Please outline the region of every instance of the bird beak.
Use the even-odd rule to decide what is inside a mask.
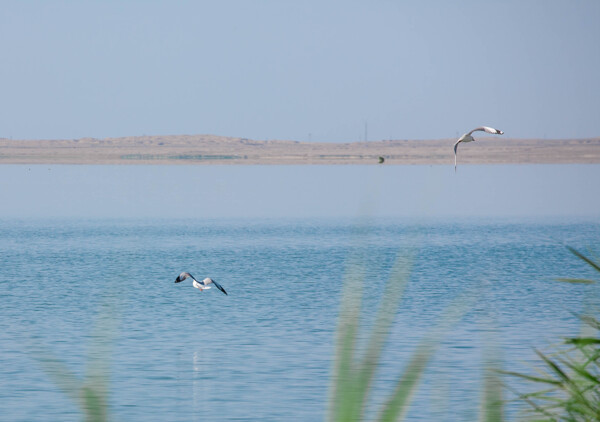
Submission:
[[[180,281],[178,277],[175,281],[175,283],[179,283],[181,280]]]

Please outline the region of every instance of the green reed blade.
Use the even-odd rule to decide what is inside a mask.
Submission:
[[[566,344],[571,344],[579,346],[585,346],[593,344],[600,344],[600,339],[596,338],[570,338],[566,340],[565,341]]]
[[[405,287],[408,282],[412,269],[414,258],[410,256],[398,255],[383,294],[382,300],[377,313],[376,319],[372,327],[365,355],[359,367],[357,375],[357,388],[360,390],[358,395],[362,400],[359,407],[364,411],[368,396],[367,392],[370,388],[373,380],[376,369],[379,363],[382,350],[391,330],[391,326],[397,313]]]
[[[564,381],[562,382],[570,383],[571,381],[570,377],[553,361],[546,356],[541,352],[537,350],[535,352],[553,371],[555,373]]]
[[[471,306],[477,295],[469,295],[458,299],[454,301],[440,318],[439,324],[431,331],[426,339],[422,341],[413,354],[403,373],[397,382],[394,391],[384,406],[377,420],[381,422],[393,422],[403,419],[407,412],[413,395],[415,393],[426,367],[440,343],[443,337],[449,330],[449,328],[457,323]]]
[[[593,388],[600,384],[600,379],[599,379],[591,373],[578,365],[563,360],[564,365],[570,368],[574,373],[578,375],[582,378],[592,383],[591,387]],[[584,391],[590,389],[590,386],[582,389]]]
[[[600,272],[600,265],[571,247],[567,246],[568,250],[579,258],[586,262],[587,263],[595,269]]]
[[[357,397],[358,392],[355,387],[355,373],[354,364],[356,341],[358,331],[362,298],[362,292],[365,275],[364,263],[353,260],[348,266],[343,287],[338,321],[336,347],[332,384],[329,395],[330,399],[328,417],[329,421],[340,421],[347,420],[357,413],[359,399]]]
[[[530,395],[523,395],[518,392],[513,388],[508,385],[504,386],[520,399],[524,401],[530,405],[533,409],[539,413],[543,414],[545,416],[551,418],[547,420],[542,418],[540,421],[550,421],[557,422],[553,414],[543,407],[538,405],[534,400],[531,400]],[[515,374],[519,376],[521,374]],[[502,372],[505,373],[507,372]]]
[[[88,359],[85,378],[87,386],[95,391],[98,396],[105,397],[108,395],[109,386],[110,362],[109,356],[112,354],[112,348],[118,329],[118,319],[114,316],[118,314],[115,303],[112,301],[107,303],[103,304],[91,334],[91,338],[90,345],[88,349]]]
[[[78,377],[59,359],[48,350],[44,350],[41,349],[33,353],[33,357],[39,364],[44,373],[49,377],[62,392],[74,401],[78,402],[80,398],[80,394],[82,383]]]
[[[377,420],[381,422],[393,422],[402,420],[408,410],[409,405],[427,365],[433,354],[435,346],[429,342],[421,344],[413,354],[404,372],[397,383],[395,388],[391,396],[386,403],[378,419]]]
[[[39,351],[34,356],[42,369],[62,391],[78,405],[87,422],[104,422],[108,420],[108,403],[109,387],[110,359],[112,344],[118,330],[118,312],[115,312],[116,305],[114,297],[109,297],[103,305],[97,316],[96,322],[92,331],[85,376],[82,381],[68,368],[66,364],[42,347],[38,347]]]
[[[557,278],[556,281],[564,282],[568,283],[577,284],[592,284],[596,283],[596,281],[588,279],[570,278]]]
[[[500,361],[497,355],[498,353],[494,344],[489,344],[486,361],[484,366],[483,393],[481,413],[479,420],[483,422],[502,422],[504,419],[503,396],[503,385],[500,376]]]
[[[527,380],[538,383],[542,383],[559,386],[563,383],[552,378],[545,378],[532,376],[511,371],[499,371],[503,374],[507,375],[514,376]]]

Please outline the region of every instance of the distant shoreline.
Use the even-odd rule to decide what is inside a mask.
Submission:
[[[15,140],[0,138],[0,164],[93,164],[170,165],[179,164],[194,165],[215,164],[232,165],[377,164],[383,156],[384,165],[454,165],[453,139],[425,140],[399,140],[341,143],[282,141],[264,141],[208,135],[174,135],[170,136],[146,136],[98,139],[88,138],[69,140]],[[600,138],[548,140],[534,139],[513,139],[505,137],[481,137],[475,142],[458,146],[458,164],[591,164],[600,163]]]

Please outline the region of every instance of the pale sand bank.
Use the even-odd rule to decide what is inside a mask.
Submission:
[[[256,141],[247,139],[204,135],[181,135],[177,136],[149,136],[97,139],[87,138],[72,140],[13,140],[0,138],[0,164],[377,164],[380,156],[385,157],[385,165],[441,164],[454,165],[453,146],[455,139],[431,140],[400,140],[342,143],[320,143],[288,141]],[[489,138],[483,137],[472,143],[459,145],[458,164],[549,164],[600,163],[600,138],[556,140],[522,139],[511,139],[504,136]]]

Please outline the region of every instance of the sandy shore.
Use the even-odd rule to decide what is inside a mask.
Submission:
[[[453,149],[454,139],[430,140],[398,140],[344,143],[316,143],[289,141],[263,141],[206,135],[182,135],[178,136],[149,136],[97,139],[89,138],[70,140],[14,140],[0,138],[0,164],[377,164],[380,156],[385,158],[385,165],[435,164],[454,165]],[[476,142],[459,146],[458,164],[520,164],[543,163],[600,163],[600,138],[552,140],[528,139],[512,139],[505,137],[479,138]]]

